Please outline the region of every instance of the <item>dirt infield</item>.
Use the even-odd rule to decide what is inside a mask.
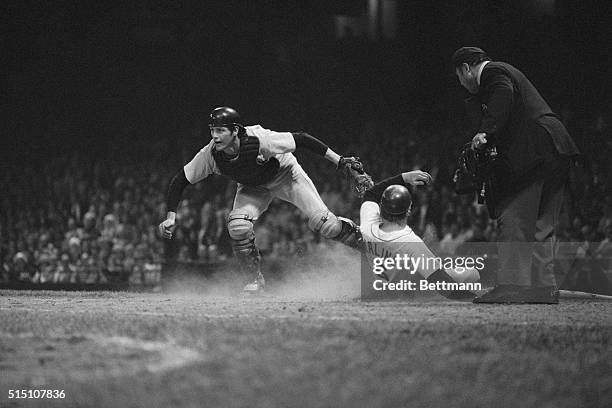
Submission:
[[[272,296],[258,298],[150,293],[1,291],[0,296],[1,406],[226,407],[344,406],[349,407],[395,406],[428,407],[612,407],[612,301],[564,300],[558,306],[532,305],[498,306],[453,303],[440,299],[384,302],[364,302],[347,298],[317,300]],[[65,399],[7,399],[9,389],[64,389]]]

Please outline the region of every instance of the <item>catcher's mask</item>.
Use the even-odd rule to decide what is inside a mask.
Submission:
[[[405,216],[410,209],[412,202],[411,194],[406,187],[399,185],[391,185],[384,190],[380,202],[381,214],[384,219],[392,218],[396,218],[400,216]]]
[[[217,107],[210,112],[208,126],[211,127],[243,127],[240,116],[238,112],[232,108],[228,107]]]

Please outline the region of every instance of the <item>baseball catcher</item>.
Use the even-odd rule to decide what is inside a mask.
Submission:
[[[181,169],[170,182],[167,199],[167,218],[159,226],[160,234],[165,238],[170,239],[176,226],[176,210],[184,188],[203,180],[212,174],[225,175],[238,183],[232,210],[226,222],[234,253],[242,267],[250,274],[251,280],[244,288],[244,292],[256,292],[264,290],[265,282],[260,266],[261,255],[255,241],[254,223],[267,208],[274,197],[294,204],[307,216],[309,228],[325,237],[357,249],[362,247],[361,235],[356,224],[345,218],[336,216],[325,205],[311,180],[292,154],[296,149],[306,149],[330,161],[353,181],[356,192],[363,191],[371,180],[365,172],[361,163],[357,158],[340,156],[320,140],[304,132],[278,132],[266,129],[259,125],[244,126],[237,111],[229,107],[218,107],[209,114],[209,126],[212,140],[197,153],[194,158]]]

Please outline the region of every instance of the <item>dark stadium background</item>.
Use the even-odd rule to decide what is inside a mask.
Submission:
[[[427,221],[433,225],[439,238],[456,228],[486,230],[485,239],[494,240],[493,229],[485,214],[469,214],[470,199],[453,197],[449,189],[457,149],[467,140],[462,100],[465,95],[450,67],[450,54],[461,45],[482,46],[495,59],[508,61],[523,70],[561,116],[585,154],[585,174],[576,176],[564,239],[602,242],[612,221],[612,198],[609,175],[612,61],[610,47],[612,17],[608,1],[539,0],[434,2],[430,1],[275,1],[204,1],[180,2],[144,1],[113,3],[87,1],[35,2],[8,1],[3,4],[3,75],[2,188],[7,189],[2,201],[2,259],[11,264],[20,248],[36,252],[28,238],[48,232],[60,251],[68,252],[69,217],[74,217],[78,228],[95,195],[109,213],[116,202],[118,222],[137,225],[135,235],[163,220],[163,196],[169,179],[208,139],[205,116],[214,106],[229,105],[239,109],[248,125],[258,123],[275,130],[305,130],[322,139],[341,154],[360,155],[376,179],[416,167],[436,173],[436,187],[418,200],[432,203],[426,220],[411,219],[418,233],[427,235]],[[187,190],[182,232],[165,249],[169,258],[179,256],[184,245],[183,258],[197,260],[197,234],[202,203],[212,202],[214,208],[228,209],[232,190],[219,180]],[[261,222],[262,229],[274,230],[263,252],[300,252],[297,242],[312,239],[299,215],[278,204]],[[333,211],[357,219],[357,207],[341,177],[322,161],[299,152],[298,156]],[[393,15],[368,20],[374,9],[395,4]],[[97,206],[95,215],[99,229],[106,214]],[[227,236],[220,232],[219,247],[228,252]],[[366,25],[338,26],[362,18]],[[284,231],[278,220],[290,218]],[[133,196],[134,185],[142,190]],[[260,243],[265,247],[264,230]]]
[[[83,407],[289,407],[612,407],[612,284],[612,91],[612,14],[609,0],[436,1],[432,0],[106,1],[4,0],[0,5],[1,36],[0,235],[0,406]],[[155,231],[165,215],[164,197],[170,178],[208,139],[205,115],[216,105],[234,105],[248,122],[276,130],[306,130],[345,155],[359,155],[375,179],[417,167],[433,173],[436,182],[417,191],[410,225],[433,247],[461,256],[464,242],[495,242],[495,227],[483,207],[453,193],[451,179],[458,148],[468,140],[462,99],[466,96],[449,67],[453,50],[465,45],[483,47],[495,59],[506,60],[523,70],[562,118],[584,152],[583,165],[572,175],[566,216],[556,232],[568,244],[561,260],[563,289],[599,292],[595,295],[563,291],[559,305],[482,305],[409,294],[393,301],[371,301],[363,296],[358,254],[314,235],[294,207],[275,202],[255,226],[268,286],[263,296],[240,296],[244,278],[233,269],[224,218],[231,205],[234,186],[220,177],[185,189],[175,240],[162,242]],[[357,220],[359,203],[333,165],[311,154],[297,154],[331,211]],[[355,23],[381,4],[396,5],[395,26],[385,16],[361,27]],[[61,390],[66,398],[26,397],[42,390]],[[481,276],[486,285],[493,281],[487,265]],[[183,277],[160,286],[162,264],[164,277]],[[361,277],[374,277],[365,267]]]
[[[367,13],[368,1],[227,1],[187,2],[139,1],[121,4],[88,1],[30,2],[6,1],[3,6],[3,71],[6,126],[3,139],[10,152],[48,149],[60,151],[69,144],[90,149],[112,144],[115,138],[124,137],[139,141],[168,140],[170,145],[182,142],[179,136],[212,107],[221,104],[238,106],[250,123],[261,122],[273,128],[322,131],[328,127],[359,127],[365,120],[389,120],[400,123],[414,117],[430,120],[457,114],[459,88],[450,74],[449,57],[461,45],[480,45],[496,59],[506,60],[525,70],[557,111],[567,108],[586,121],[601,110],[609,113],[612,62],[609,43],[612,24],[609,2],[558,0],[502,2],[480,0],[450,2],[398,1],[396,38],[372,41],[361,39],[336,39],[332,18],[337,15],[357,16]],[[332,133],[323,133],[325,139],[333,139]]]

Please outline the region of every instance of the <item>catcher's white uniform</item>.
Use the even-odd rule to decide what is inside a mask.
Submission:
[[[329,212],[315,186],[292,153],[296,148],[294,138],[290,132],[276,132],[257,125],[245,127],[247,136],[255,136],[259,141],[259,151],[257,157],[258,164],[263,164],[274,158],[278,161],[280,166],[276,175],[269,181],[263,184],[255,186],[238,183],[237,191],[233,205],[233,210],[240,210],[251,215],[253,220],[257,219],[268,207],[274,197],[292,203],[310,218],[313,214]],[[191,161],[184,166],[185,175],[191,184],[197,183],[212,174],[222,174],[213,156],[214,142],[212,141],[200,150]]]

